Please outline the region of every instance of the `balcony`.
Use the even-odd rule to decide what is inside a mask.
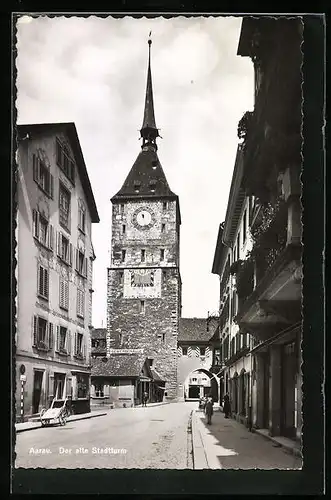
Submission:
[[[238,261],[236,272],[236,284],[239,301],[238,312],[235,320],[243,331],[250,333],[259,340],[264,340],[284,328],[301,320],[301,226],[299,206],[295,203],[287,203],[283,200],[279,200],[273,206],[269,204],[265,205],[259,218],[259,223],[252,227],[252,234],[254,241],[253,249],[245,261]]]

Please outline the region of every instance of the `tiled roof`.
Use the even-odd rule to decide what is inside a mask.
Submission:
[[[171,190],[166,179],[164,172],[158,158],[157,152],[152,147],[148,147],[146,151],[142,150],[139,154],[128,175],[123,185],[116,195],[111,199],[113,200],[127,198],[136,198],[134,199],[147,198],[171,197],[177,199],[177,197]],[[139,184],[139,192],[136,192],[136,189]],[[150,182],[152,182],[154,186],[151,186]],[[151,189],[153,187],[153,192]]]
[[[115,354],[117,355],[112,355],[109,359],[101,358],[92,359],[92,363],[91,376],[125,377],[131,378],[140,376],[145,361],[145,357],[135,354]]]
[[[213,334],[213,332],[207,330],[207,323],[206,318],[180,318],[179,323],[179,328],[178,341],[209,341]]]

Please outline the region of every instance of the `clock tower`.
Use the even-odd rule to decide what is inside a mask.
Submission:
[[[156,140],[159,134],[155,121],[150,60],[151,40],[148,39],[149,50],[147,82],[143,123],[140,132],[142,142],[141,149],[121,189],[112,199],[112,225],[111,262],[108,271],[107,324],[107,356],[111,355],[110,349],[141,349],[144,357],[151,359],[152,366],[165,382],[165,399],[174,399],[177,395],[177,340],[179,320],[181,312],[181,282],[179,266],[180,213],[178,196],[171,191],[158,157]]]

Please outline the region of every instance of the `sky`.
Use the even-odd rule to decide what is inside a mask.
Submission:
[[[152,31],[151,65],[156,123],[163,139],[158,139],[158,156],[171,189],[179,196],[182,223],[181,227],[180,270],[183,284],[182,293],[182,317],[207,317],[207,313],[217,311],[219,306],[219,277],[211,273],[219,225],[224,220],[238,142],[237,123],[245,112],[253,109],[254,85],[253,65],[249,58],[236,56],[242,19],[238,17],[152,18],[99,18],[93,15],[87,18],[75,16],[50,18],[45,15],[34,18],[22,15],[17,22],[17,101],[17,124],[64,122],[75,123],[101,221],[92,228],[93,245],[95,249],[92,323],[94,327],[106,326],[107,269],[110,265],[111,221],[111,198],[121,187],[140,150],[139,131],[142,125],[148,62],[148,34]]]

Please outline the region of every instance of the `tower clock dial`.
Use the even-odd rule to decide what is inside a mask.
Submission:
[[[146,208],[140,208],[134,212],[132,219],[133,223],[137,228],[142,229],[149,229],[154,223],[154,216],[153,212]]]

